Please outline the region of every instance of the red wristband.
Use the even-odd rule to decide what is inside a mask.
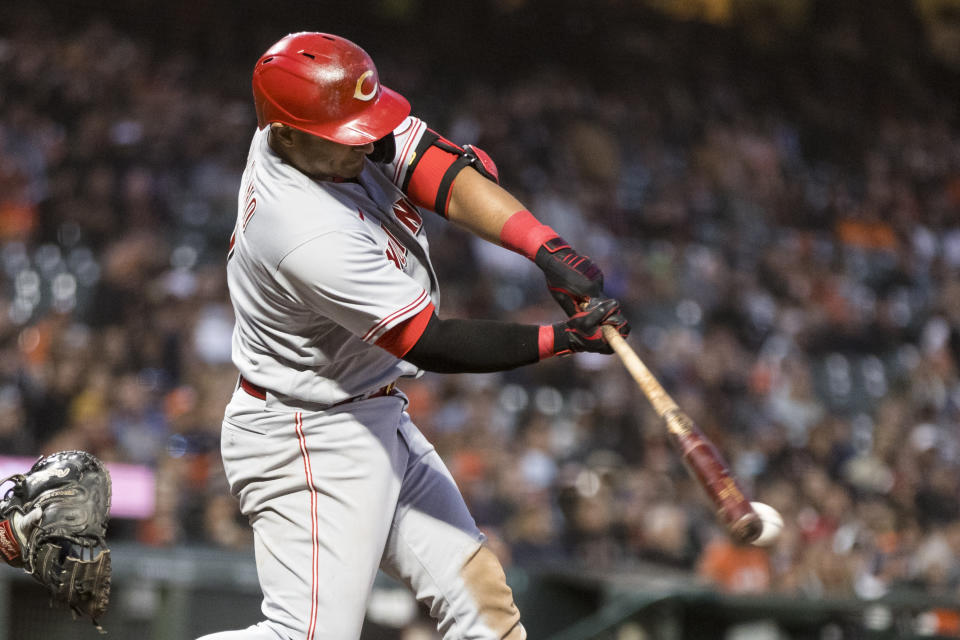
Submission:
[[[556,355],[554,349],[554,329],[552,325],[541,325],[539,329],[538,344],[539,360],[543,360],[552,356]]]
[[[522,210],[513,214],[502,227],[500,234],[500,242],[503,247],[526,256],[529,260],[533,260],[540,246],[550,239],[559,236],[550,226],[540,223],[528,210]]]

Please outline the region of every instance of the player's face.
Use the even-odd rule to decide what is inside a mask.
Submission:
[[[365,156],[373,151],[373,143],[356,146],[340,144],[288,127],[272,129],[271,146],[290,163],[304,173],[316,178],[340,178],[347,179],[357,177],[363,169]]]

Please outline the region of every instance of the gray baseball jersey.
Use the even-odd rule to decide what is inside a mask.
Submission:
[[[399,189],[413,149],[427,127],[418,119],[410,116],[396,131],[397,153],[391,164],[368,163],[356,182],[316,181],[283,161],[268,145],[268,127],[254,135],[239,195],[239,216],[231,242],[227,271],[236,320],[233,338],[233,360],[244,378],[281,396],[323,404],[332,404],[378,388],[402,376],[419,375],[417,368],[376,345],[388,331],[439,302],[437,280],[430,263],[421,214]]]

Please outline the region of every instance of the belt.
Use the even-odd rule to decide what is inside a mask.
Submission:
[[[396,382],[392,382],[370,393],[357,395],[329,405],[330,408],[362,400],[392,395],[396,386]],[[239,385],[250,395],[262,400],[266,400],[267,389],[266,389],[247,380],[241,375],[239,378]]]

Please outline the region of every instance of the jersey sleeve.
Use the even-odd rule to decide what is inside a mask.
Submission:
[[[445,217],[454,181],[458,174],[467,164],[463,156],[463,150],[431,129],[420,119],[410,116],[394,131],[396,149],[393,161],[384,166],[384,170],[393,182],[418,206],[428,209]]]
[[[277,269],[277,276],[289,292],[317,313],[335,322],[368,343],[380,345],[395,355],[406,353],[421,335],[426,324],[420,319],[432,315],[434,306],[428,292],[414,280],[393,265],[374,240],[358,231],[334,231],[309,239],[284,256]]]
[[[410,169],[416,157],[417,148],[428,128],[425,122],[413,116],[409,116],[394,130],[395,146],[394,158],[383,166],[383,170],[396,186],[402,189],[412,172]]]

